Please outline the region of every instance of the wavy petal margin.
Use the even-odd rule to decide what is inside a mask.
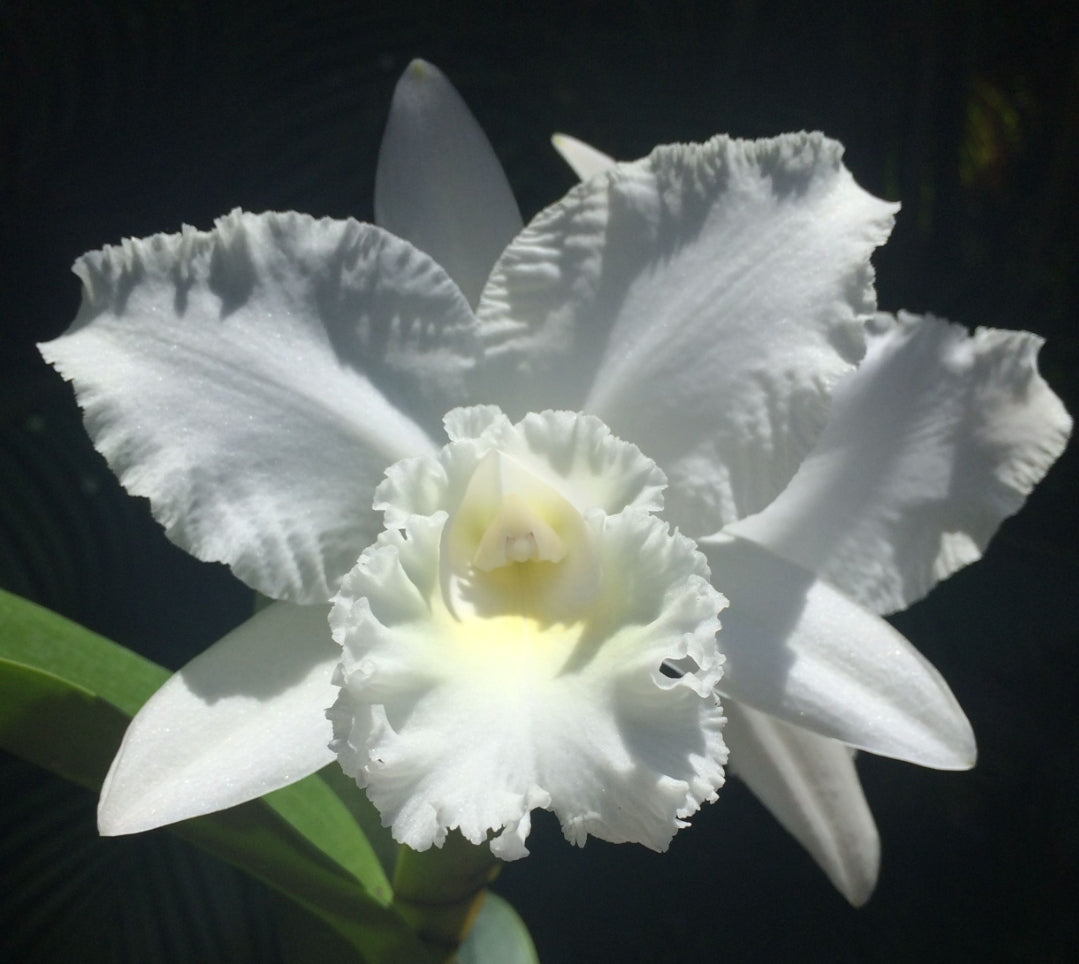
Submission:
[[[691,537],[712,533],[726,523],[762,509],[785,487],[825,423],[832,385],[863,356],[863,326],[875,307],[869,255],[888,235],[896,207],[860,190],[841,161],[842,146],[813,133],[751,142],[716,137],[704,144],[662,146],[641,162],[618,165],[574,188],[563,200],[540,213],[511,244],[494,269],[477,310],[485,352],[476,399],[514,400],[514,415],[555,404],[597,414],[620,436],[632,440],[664,467],[669,479],[667,515]]]
[[[474,363],[474,317],[460,292],[438,265],[412,246],[373,226],[291,214],[232,213],[208,233],[185,228],[181,233],[131,241],[83,256],[74,267],[84,284],[83,308],[67,334],[40,346],[43,356],[74,384],[88,432],[130,493],[147,497],[170,539],[202,560],[227,562],[241,579],[267,596],[305,603],[325,600],[381,527],[370,500],[386,466],[402,457],[429,452],[443,411],[463,398],[463,374]]]
[[[554,520],[569,552],[564,560],[516,562],[467,577],[486,586],[477,606],[459,608],[444,591],[444,553],[453,547],[459,514],[470,513],[491,454],[517,462],[498,448],[476,450],[510,428],[526,441],[526,425],[506,427],[492,410],[454,414],[448,421],[457,437],[439,459],[452,477],[442,491],[463,494],[428,515],[413,514],[385,532],[344,581],[331,614],[333,633],[344,649],[339,698],[330,714],[342,767],[364,787],[398,840],[420,850],[440,845],[451,828],[478,844],[494,833],[491,849],[504,860],[524,856],[532,808],[552,809],[569,840],[582,845],[588,834],[615,842],[636,841],[662,851],[678,828],[721,786],[726,753],[721,734],[723,715],[713,691],[722,664],[714,639],[724,599],[709,585],[707,566],[693,543],[647,512],[631,507],[611,516],[594,507],[572,524]],[[583,601],[572,592],[568,607],[558,573],[581,553],[596,584]],[[550,462],[573,478],[580,435],[556,413],[547,413],[549,426],[561,430],[561,454]],[[512,481],[540,507],[546,484],[523,468],[509,470]],[[602,448],[630,447],[612,437],[595,419],[585,418],[582,430]],[[398,494],[431,478],[411,468],[392,477]],[[464,537],[482,545],[484,524],[466,520]],[[666,661],[678,661],[685,671],[676,680],[660,672]],[[636,477],[635,448],[628,459],[600,457],[599,463],[625,462]],[[460,435],[467,429],[481,433],[477,441]],[[546,453],[531,455],[541,465]]]
[[[864,364],[837,387],[827,427],[787,489],[764,512],[730,526],[729,532],[752,540],[814,572],[875,613],[903,610],[956,570],[978,559],[1003,520],[1019,510],[1026,498],[1064,449],[1073,424],[1061,402],[1037,372],[1037,354],[1043,341],[1029,332],[979,329],[971,336],[964,328],[933,317],[879,315]]]

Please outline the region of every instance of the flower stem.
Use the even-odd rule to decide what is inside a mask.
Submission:
[[[486,843],[474,846],[453,830],[442,847],[419,852],[402,845],[399,851],[393,881],[395,908],[432,952],[432,960],[445,964],[453,961],[458,948],[468,933],[482,905],[488,884],[497,876],[501,866]]]

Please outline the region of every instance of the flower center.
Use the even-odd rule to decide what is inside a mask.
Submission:
[[[443,534],[443,566],[441,584],[448,607],[457,619],[490,618],[517,613],[544,623],[576,621],[593,597],[599,583],[598,564],[581,513],[550,484],[510,455],[492,449],[474,467],[458,503],[448,519]]]
[[[487,572],[513,562],[542,561],[558,563],[566,556],[566,547],[561,537],[521,495],[511,492],[502,499],[494,518],[484,533],[471,561],[475,568]]]
[[[655,516],[664,477],[653,464],[591,416],[558,412],[537,413],[514,426],[493,406],[451,411],[445,419],[450,442],[433,460],[408,459],[391,468],[375,499],[387,512],[387,528],[344,580],[329,620],[344,657],[334,678],[341,694],[331,711],[334,752],[369,796],[398,841],[418,849],[441,844],[452,826],[474,844],[490,839],[493,852],[506,859],[524,855],[531,809],[548,806],[560,815],[567,837],[582,844],[587,832],[611,840],[639,840],[659,849],[723,780],[722,712],[714,695],[722,661],[714,640],[723,599],[710,585],[707,564],[693,543]]]

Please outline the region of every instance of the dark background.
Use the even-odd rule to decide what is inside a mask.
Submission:
[[[84,437],[69,391],[33,352],[33,341],[58,335],[74,317],[80,289],[68,266],[84,250],[193,223],[202,228],[235,206],[370,218],[375,157],[394,80],[414,55],[439,64],[463,94],[496,147],[527,218],[569,188],[573,179],[546,142],[552,130],[571,132],[622,158],[638,157],[659,142],[819,128],[847,144],[847,163],[868,190],[904,203],[892,241],[875,258],[881,307],[931,311],[972,324],[1028,329],[1047,337],[1041,369],[1072,411],[1079,412],[1078,221],[1079,8],[1066,2],[805,4],[772,0],[525,4],[408,2],[110,0],[76,3],[0,2],[0,583],[175,668],[245,617],[250,599],[223,568],[195,563],[167,543],[142,503],[125,497]],[[667,856],[591,841],[582,852],[562,842],[551,820],[539,819],[530,857],[506,868],[497,886],[528,921],[544,961],[1070,961],[1079,958],[1079,930],[1069,889],[1079,883],[1079,712],[1079,512],[1074,445],[1018,517],[1004,526],[986,557],[894,621],[946,675],[978,733],[981,762],[972,773],[937,773],[863,755],[859,766],[883,837],[882,881],[868,906],[854,911],[737,782],[676,838]],[[14,759],[0,759],[0,957],[37,961],[276,961],[303,926],[267,891],[161,833],[110,842],[95,838],[92,798]]]

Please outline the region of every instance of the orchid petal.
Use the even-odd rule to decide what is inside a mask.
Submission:
[[[277,602],[247,621],[174,674],[134,716],[103,785],[98,811],[99,831],[107,836],[139,832],[240,804],[303,778],[334,760],[328,746],[332,733],[324,712],[337,695],[331,682],[334,665],[340,660],[340,649],[331,641],[326,606],[300,606]]]
[[[942,677],[898,631],[809,572],[748,541],[723,535],[701,541],[716,584],[722,586],[732,604],[723,619],[722,646],[727,659],[721,691],[726,695],[780,719],[869,752],[939,769],[965,769],[974,765],[976,750],[971,726]]]
[[[619,435],[632,439],[664,468],[670,481],[666,514],[690,536],[705,534],[767,505],[786,485],[825,422],[831,386],[863,355],[863,324],[874,308],[869,255],[888,236],[895,207],[865,193],[841,164],[841,146],[818,135],[799,134],[751,143],[718,136],[705,144],[659,147],[644,161],[621,165],[574,188],[562,201],[544,211],[515,239],[496,266],[477,310],[485,351],[483,391],[504,405],[510,399],[522,412],[556,404],[597,414]]]
[[[891,612],[907,607],[954,571],[978,559],[1001,522],[1016,511],[1064,448],[1072,423],[1061,403],[1037,372],[1036,356],[1042,340],[1028,332],[979,329],[972,337],[963,328],[934,318],[902,314],[897,319],[880,315],[864,364],[835,389],[828,426],[786,490],[764,512],[733,525],[729,531],[752,540],[816,573],[874,612]]]
[[[600,548],[609,571],[619,571],[631,558],[641,578],[624,581],[614,578],[605,588],[604,626],[552,624],[532,629],[519,617],[457,623],[433,615],[422,587],[435,585],[441,520],[413,517],[404,535],[392,531],[346,579],[333,614],[335,636],[345,645],[343,691],[331,714],[342,766],[362,784],[399,841],[420,850],[441,843],[452,827],[477,844],[496,831],[492,849],[505,860],[524,856],[530,809],[538,806],[556,811],[568,840],[582,846],[588,834],[613,842],[636,841],[662,852],[678,827],[722,784],[722,712],[706,686],[690,675],[671,681],[658,672],[663,660],[687,656],[686,643],[700,656],[716,628],[717,599],[701,577],[682,581],[700,565],[689,541],[678,537],[672,547],[659,519],[632,511],[607,521]]]
[[[580,179],[586,180],[596,174],[613,166],[616,162],[612,157],[569,135],[557,133],[551,139],[554,147]]]
[[[495,406],[476,406],[451,410],[443,420],[450,440],[475,439],[485,452],[492,445],[550,486],[582,513],[597,508],[610,515],[629,507],[655,513],[663,508],[664,473],[634,445],[614,438],[608,427],[595,417],[566,412],[529,413],[516,427]],[[460,502],[462,492],[454,492],[452,480],[461,474],[454,464],[462,458],[476,459],[474,446],[451,446],[443,449],[437,461],[424,456],[403,460],[389,468],[375,495],[375,507],[386,513],[386,526],[400,527],[410,514],[430,515],[443,505]]]
[[[804,846],[836,887],[853,905],[860,906],[869,898],[877,880],[880,855],[879,836],[855,769],[852,750],[843,744],[790,725],[734,701],[726,701],[727,723],[724,733],[731,752],[730,772],[741,778],[784,828]]]
[[[523,224],[517,206],[501,166],[486,137],[456,90],[436,67],[417,58],[409,65],[396,86],[376,168],[375,211],[377,223],[426,252],[447,271],[474,306],[495,261]]]
[[[425,254],[378,228],[349,221],[316,220],[299,214],[252,215],[233,212],[208,233],[186,228],[179,234],[123,243],[82,257],[74,268],[85,284],[82,310],[68,333],[40,347],[43,354],[75,387],[91,436],[129,492],[147,497],[170,538],[200,559],[227,562],[248,585],[269,596],[301,602],[324,601],[380,527],[370,507],[374,489],[387,463],[433,449],[429,437],[449,403],[461,400],[463,370],[472,364],[474,319],[456,285]],[[423,427],[394,406],[400,401]]]
[[[511,426],[494,409],[454,411],[446,420],[454,439],[439,455],[440,472],[400,471],[380,495],[402,502],[386,514],[394,522],[345,579],[331,614],[331,626],[344,651],[338,701],[330,712],[341,765],[365,788],[397,840],[419,850],[442,843],[451,828],[478,844],[494,833],[490,847],[503,860],[523,856],[533,807],[553,809],[568,839],[581,845],[589,834],[615,842],[635,840],[660,851],[703,801],[713,799],[723,779],[722,712],[714,694],[722,660],[714,639],[724,598],[711,587],[704,559],[692,542],[646,511],[630,506],[610,515],[589,503],[589,485],[573,493],[589,460],[613,491],[647,499],[648,477],[638,451],[591,417],[548,412]],[[429,499],[431,478],[443,474],[441,505]],[[430,514],[404,515],[401,508],[429,503]],[[677,679],[660,671],[669,660],[683,668]],[[550,483],[556,475],[567,488],[563,494]],[[487,546],[492,532],[501,550]]]

